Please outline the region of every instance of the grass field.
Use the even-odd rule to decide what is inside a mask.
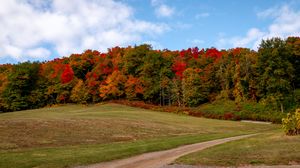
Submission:
[[[68,167],[93,163],[126,157],[146,152],[172,148],[180,145],[205,141],[220,138],[244,134],[263,132],[278,129],[278,125],[267,125],[227,121],[206,119],[168,113],[157,112],[115,104],[105,104],[103,105],[84,106],[78,105],[68,105],[59,107],[47,108],[17,112],[0,114],[0,167]]]
[[[176,160],[175,162],[180,164],[203,165],[231,166],[250,165],[284,165],[295,164],[300,165],[300,136],[287,136],[280,130],[276,130],[265,133],[249,138],[241,140],[235,141],[220,145],[198,152],[187,155]]]

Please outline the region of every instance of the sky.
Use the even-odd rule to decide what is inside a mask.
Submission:
[[[215,47],[219,49],[227,49],[237,47],[245,47],[257,50],[261,40],[276,37],[300,36],[300,0],[0,0],[0,64],[30,61],[43,61],[61,57],[68,56],[73,53],[81,53],[88,49],[98,50],[105,53],[108,48],[119,46],[125,47],[129,45],[151,44],[154,49],[162,49],[179,50],[191,47],[206,48]]]

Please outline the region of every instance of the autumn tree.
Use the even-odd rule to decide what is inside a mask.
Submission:
[[[187,68],[184,72],[182,83],[183,100],[186,105],[191,106],[196,106],[207,101],[209,92],[208,88],[206,88],[202,81],[201,76],[201,75],[203,72],[201,69],[197,68],[193,69],[191,68]]]
[[[108,51],[107,55],[111,58],[112,66],[113,70],[122,70],[124,66],[124,60],[123,60],[125,49],[118,46],[108,49]]]
[[[187,65],[184,61],[180,60],[175,60],[174,64],[173,65],[172,69],[175,73],[178,78],[182,79],[183,75],[183,73],[185,70],[187,66]]]
[[[126,75],[132,75],[135,77],[139,76],[139,75],[142,70],[143,65],[144,61],[143,60],[147,53],[148,52],[151,50],[151,46],[146,44],[143,45],[137,46],[136,46],[133,48],[130,47],[125,50],[124,57],[124,71]]]
[[[101,99],[99,89],[100,85],[104,83],[107,78],[113,71],[113,66],[112,61],[109,55],[101,52],[100,57],[98,57],[98,60],[91,71],[86,74],[86,78],[85,85],[87,87],[87,91],[90,95],[91,99],[90,101],[95,102],[99,102]]]
[[[149,100],[154,103],[157,103],[157,105],[160,101],[160,91],[161,87],[160,84],[161,78],[160,71],[163,66],[162,63],[162,61],[161,52],[151,51],[147,53],[143,60],[144,64],[141,70],[141,73],[140,73],[142,81],[143,81],[144,89],[144,93],[143,93],[145,100]]]
[[[2,94],[6,88],[9,82],[8,77],[9,74],[11,73],[13,66],[9,64],[5,65],[0,65],[0,94]],[[4,100],[3,101],[3,97],[4,96],[0,95],[0,111],[7,111],[6,106],[7,106]]]
[[[273,39],[263,40],[260,45],[258,53],[258,62],[257,64],[259,76],[259,90],[260,96],[264,102],[268,102],[268,104],[272,103],[279,107],[282,112],[284,111],[284,107],[287,99],[291,93],[292,89],[291,82],[293,79],[294,69],[292,64],[290,63],[289,58],[291,54],[287,48],[284,41],[278,38],[271,38]]]
[[[161,56],[161,66],[159,75],[160,77],[160,104],[164,106],[165,105],[171,105],[175,100],[176,102],[176,95],[175,97],[176,92],[173,92],[173,81],[172,81],[175,77],[175,75],[172,69],[173,64],[173,60],[176,56],[176,53],[172,52],[168,50],[164,50],[160,52]]]
[[[121,73],[122,72],[115,70],[112,74],[108,76],[106,80],[101,84],[99,89],[100,97],[105,100],[110,99],[120,98],[120,97],[124,96],[125,90],[124,92],[125,88],[124,86],[126,81],[126,76]]]
[[[142,98],[142,97],[144,90],[142,83],[142,81],[138,78],[134,77],[131,75],[129,75],[127,80],[125,84],[125,90],[126,98],[130,100],[133,100]]]
[[[295,70],[294,73],[295,77],[294,75],[293,86],[296,88],[300,88],[300,37],[288,37],[286,40],[286,44],[289,51],[290,49],[291,54],[290,57],[290,61],[292,64]]]
[[[174,51],[166,50],[153,50],[150,45],[142,45],[131,47],[115,47],[108,49],[107,53],[101,53],[95,50],[87,50],[80,54],[73,54],[69,57],[58,58],[41,63],[20,63],[13,65],[0,65],[0,111],[12,111],[39,107],[52,104],[73,102],[78,103],[95,103],[100,101],[121,98],[126,98],[130,100],[141,100],[160,105],[196,106],[208,101],[212,102],[219,99],[223,99],[235,101],[237,105],[244,101],[258,102],[268,104],[282,111],[286,111],[297,106],[300,101],[296,94],[300,88],[300,68],[300,42],[299,37],[290,37],[284,40],[276,38],[262,41],[258,52],[245,48],[236,48],[225,50],[219,50],[215,48],[200,49],[196,47]]]
[[[94,65],[97,61],[99,58],[101,53],[99,51],[93,50],[87,50],[80,54],[72,54],[69,58],[69,64],[71,67],[73,71],[75,76],[80,79],[85,80],[85,75],[92,70]]]
[[[61,75],[61,83],[64,84],[68,83],[73,80],[74,76],[74,74],[73,70],[70,66],[68,63],[67,66],[66,64],[63,72]]]
[[[48,88],[50,84],[50,82],[42,75],[41,70],[41,64],[39,70],[37,77],[36,84],[36,85],[31,92],[29,97],[28,98],[29,101],[32,107],[33,108],[37,108],[42,107],[48,104],[49,102],[49,100],[46,94]]]
[[[233,76],[235,69],[235,64],[233,55],[227,52],[223,54],[221,58],[219,58],[217,63],[214,63],[217,68],[216,72],[216,76],[218,79],[220,84],[221,90],[219,95],[218,98],[230,99],[232,100],[234,99],[233,92],[234,83]],[[216,57],[218,58],[218,56],[215,56],[208,55],[207,57],[213,59],[214,61]]]
[[[84,83],[82,79],[78,79],[78,81],[76,81],[76,83],[74,87],[73,87],[71,92],[70,99],[72,102],[77,103],[86,104],[88,102],[89,96],[90,96]]]
[[[25,62],[24,63],[20,63],[14,66],[11,72],[8,76],[8,83],[2,94],[2,98],[6,106],[6,109],[13,111],[15,111],[27,109],[32,107],[30,103],[29,98],[30,95],[32,90],[36,87],[36,83],[38,78],[39,67],[39,63],[35,63]]]
[[[234,77],[233,75],[234,85],[233,93],[235,100],[235,102],[238,110],[239,109],[242,107],[240,107],[240,103],[242,102],[244,98],[243,93],[243,89],[241,81],[241,67],[238,60],[236,62]]]

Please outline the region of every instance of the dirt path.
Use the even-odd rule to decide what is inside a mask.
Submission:
[[[204,142],[188,145],[183,146],[168,150],[148,153],[143,154],[125,159],[111,161],[109,162],[105,162],[84,167],[79,167],[82,168],[160,168],[170,163],[179,157],[183,156],[184,155],[211,147],[220,144],[252,136],[257,134],[253,134],[249,135],[245,135],[227,138],[215,140]]]
[[[200,166],[184,165],[167,165],[160,168],[300,168],[300,165],[276,165],[268,166],[264,165],[254,166],[251,165],[247,166],[241,166],[237,167],[233,166],[226,167],[220,166],[204,166],[198,165]]]

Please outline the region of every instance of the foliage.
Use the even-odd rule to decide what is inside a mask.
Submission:
[[[149,100],[154,103],[159,104],[161,100],[162,88],[162,83],[163,77],[167,77],[167,75],[163,75],[162,72],[164,68],[164,60],[162,57],[160,52],[153,51],[149,51],[144,58],[144,64],[141,70],[141,79],[143,83],[144,89],[144,91],[143,96],[145,100]]]
[[[10,65],[0,65],[0,93],[4,93],[2,92],[6,89],[9,82],[8,78],[8,74],[10,74],[12,70],[12,66]],[[6,104],[2,96],[0,96],[0,111],[6,111],[9,109],[6,109]]]
[[[286,44],[288,49],[291,53],[289,60],[292,63],[295,70],[294,73],[295,76],[293,81],[295,89],[296,88],[300,88],[300,37],[288,37],[286,41]]]
[[[71,92],[70,100],[75,103],[80,103],[85,104],[87,103],[89,98],[89,94],[86,87],[85,86],[84,82],[82,81],[84,80],[79,79],[77,82],[77,83],[73,88]]]
[[[64,84],[69,83],[72,79],[73,81],[74,75],[74,73],[72,69],[68,63],[65,67],[63,72],[61,76],[61,83]]]
[[[126,79],[126,78],[121,72],[116,70],[112,74],[108,76],[104,83],[100,85],[99,91],[100,93],[100,97],[104,99],[108,99],[119,98],[123,96],[124,96],[124,86]]]
[[[292,92],[292,87],[291,83],[293,79],[294,75],[294,68],[292,64],[289,60],[291,53],[286,46],[284,41],[278,38],[274,38],[266,41],[263,40],[260,46],[259,50],[257,68],[258,66],[259,80],[259,93],[262,100],[266,99],[275,103],[275,108],[280,109],[283,113],[285,104],[286,99]]]
[[[72,54],[69,59],[70,61],[69,63],[73,71],[75,76],[80,79],[85,80],[85,74],[90,71],[91,71],[94,65],[97,61],[98,56],[99,58],[100,52],[97,51],[87,50],[84,53],[80,54]]]
[[[298,92],[299,88],[300,37],[290,37],[285,39],[274,38],[262,41],[257,52],[246,48],[234,48],[226,50],[219,50],[215,48],[200,49],[196,47],[175,51],[165,50],[155,50],[149,45],[145,44],[137,46],[119,47],[109,48],[106,54],[95,50],[87,50],[80,54],[73,54],[69,57],[64,57],[41,63],[25,63],[0,65],[0,111],[8,111],[35,108],[58,103],[95,103],[108,100],[124,99],[142,101],[156,105],[164,106],[195,107],[206,103],[235,101],[232,110],[219,114],[211,113],[203,116],[210,116],[217,118],[235,119],[244,117],[265,120],[274,120],[300,106],[300,101]],[[249,112],[245,113],[244,104],[250,102],[257,106],[265,106],[266,112],[258,111],[249,117]],[[200,115],[198,112],[192,115]],[[278,116],[273,118],[272,114]],[[281,111],[279,116],[277,111]]]
[[[204,116],[208,118],[226,119],[224,118],[226,118],[230,120],[247,120],[262,121],[266,121],[274,123],[281,123],[282,116],[283,117],[284,117],[286,113],[282,113],[279,111],[274,111],[272,107],[266,106],[260,103],[258,103],[251,101],[244,101],[240,103],[240,107],[238,110],[236,107],[236,102],[233,100],[217,100],[212,103],[206,103],[201,105],[194,110],[195,112],[191,115],[198,116]]]
[[[300,109],[297,109],[295,113],[295,114],[288,113],[286,118],[283,118],[282,121],[282,126],[284,130],[284,132],[288,135],[295,135],[300,134]]]
[[[126,51],[125,49],[124,60],[124,68],[125,74],[129,74],[135,76],[135,77],[139,75],[140,72],[143,65],[143,59],[151,48],[151,46],[145,44],[143,45],[133,47],[135,48],[128,47]]]
[[[125,84],[125,90],[126,98],[128,98],[130,100],[138,99],[138,96],[143,94],[143,88],[141,80],[138,78],[136,78],[131,75],[129,75],[127,80]]]
[[[183,90],[183,102],[189,106],[196,106],[207,101],[208,95],[208,90],[204,84],[203,79],[202,81],[201,76],[202,70],[198,68],[197,69],[193,69],[189,68],[184,71],[183,82],[182,90]]]
[[[5,108],[10,111],[24,110],[25,109],[31,108],[32,105],[29,100],[29,96],[31,95],[31,91],[36,87],[36,82],[38,78],[39,63],[33,63],[25,62],[14,66],[11,72],[8,76],[8,83],[2,93],[2,98],[5,104]]]

